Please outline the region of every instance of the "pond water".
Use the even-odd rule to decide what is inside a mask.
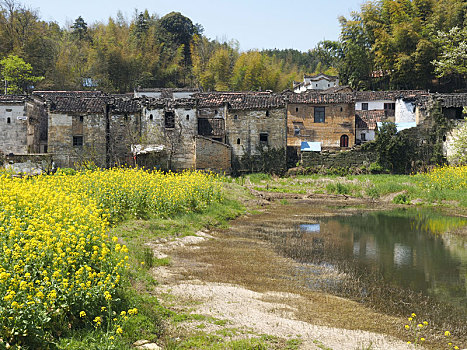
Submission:
[[[307,288],[326,291],[372,304],[383,311],[405,314],[416,311],[438,321],[455,322],[464,332],[467,318],[467,237],[453,234],[454,230],[465,230],[467,219],[442,215],[439,211],[425,209],[389,210],[376,211],[363,208],[344,208],[303,205],[291,205],[248,220],[240,231],[272,243],[275,251],[297,262],[296,277],[302,280]]]
[[[307,234],[311,234],[323,240],[319,243],[322,248],[321,257],[330,257],[332,262],[337,252],[340,260],[344,259],[369,270],[378,272],[386,283],[422,293],[467,310],[467,242],[445,232],[467,225],[467,220],[459,218],[443,216],[433,211],[397,210],[399,211],[368,212],[345,216],[318,218],[318,223],[298,223],[298,229]]]

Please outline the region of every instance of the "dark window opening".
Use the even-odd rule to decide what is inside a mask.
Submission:
[[[443,139],[443,142],[446,142],[447,139],[445,134],[442,139]]]
[[[224,120],[220,118],[198,118],[198,134],[202,136],[206,136],[210,137],[215,136],[223,136],[225,133],[225,129]]]
[[[296,108],[296,112],[298,112],[299,108],[297,106]]]
[[[269,117],[269,110],[266,110],[266,117]]]
[[[186,118],[186,120],[189,121],[190,117],[187,113]]]
[[[366,134],[365,133],[361,133],[361,141],[366,141]]]
[[[347,135],[342,135],[340,138],[340,147],[348,147],[348,145],[349,139]]]
[[[317,123],[324,123],[325,121],[325,107],[315,107],[314,110],[314,122]]]
[[[215,110],[214,113],[216,116],[218,114],[218,110]]]
[[[300,134],[300,128],[295,126],[294,129],[294,136],[299,136]]]
[[[149,118],[152,122],[153,118],[153,114],[150,114]]]
[[[11,118],[9,117],[7,117],[7,124],[10,124],[11,122]]]
[[[343,110],[342,106],[341,108],[340,106],[340,112],[344,111]]]
[[[223,142],[222,138],[211,138],[214,140],[219,142]]]
[[[73,136],[73,146],[76,147],[82,147],[83,145],[83,136]]]
[[[316,84],[316,87],[318,87],[318,84]]]
[[[268,144],[268,133],[260,133],[259,137],[260,141],[260,143],[264,144]]]
[[[165,128],[175,128],[175,115],[173,111],[166,111],[165,114]]]
[[[395,103],[384,103],[384,110],[395,110]]]
[[[48,153],[48,145],[44,145],[43,151],[44,153]]]
[[[81,123],[84,121],[84,117],[82,116],[81,117],[80,115],[79,120]]]
[[[234,120],[237,120],[238,119],[238,115],[234,115]]]
[[[12,109],[6,109],[6,112],[12,112]]]
[[[240,145],[240,138],[238,138],[237,141],[237,145]]]
[[[362,110],[368,110],[368,103],[362,103]]]
[[[328,87],[330,87],[330,84],[328,84]]]

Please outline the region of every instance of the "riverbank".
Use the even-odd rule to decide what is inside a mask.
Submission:
[[[111,233],[129,247],[131,267],[126,276],[125,299],[129,306],[139,308],[139,314],[123,326],[123,333],[113,348],[132,349],[136,343],[141,348],[155,348],[156,344],[164,349],[397,349],[412,348],[405,343],[411,339],[403,327],[407,321],[405,316],[390,316],[352,300],[303,288],[303,280],[293,278],[296,264],[276,251],[266,242],[228,233],[237,222],[266,216],[275,208],[287,209],[293,201],[305,201],[313,205],[320,203],[336,210],[386,209],[397,207],[414,207],[426,204],[395,204],[389,195],[376,198],[336,193],[320,193],[319,186],[308,186],[317,190],[310,191],[303,183],[309,179],[298,178],[295,187],[299,191],[275,191],[270,189],[283,181],[294,182],[297,178],[281,179],[259,174],[237,179],[224,179],[223,185],[224,199],[222,203],[214,203],[200,211],[158,218],[130,219],[116,226]],[[107,344],[104,339],[96,343],[97,332],[75,333],[72,339],[63,339],[60,346],[67,349],[100,348]],[[332,281],[345,277],[340,271],[313,266]],[[312,179],[322,183],[324,188],[332,181],[338,184],[338,177]],[[427,344],[427,348],[435,348],[445,340],[441,338]],[[456,210],[445,204],[437,205],[448,211]]]
[[[408,339],[403,327],[407,319],[379,313],[359,303],[322,292],[307,291],[290,281],[290,271],[295,263],[272,251],[268,244],[226,234],[229,230],[218,229],[227,223],[219,219],[222,215],[205,221],[195,220],[197,235],[192,238],[174,237],[177,229],[170,228],[171,234],[165,236],[163,228],[172,226],[168,223],[162,224],[162,229],[147,236],[148,241],[137,241],[154,252],[155,260],[148,272],[158,285],[142,287],[145,283],[138,282],[140,288],[157,297],[164,310],[162,320],[165,331],[159,338],[155,337],[154,342],[167,349],[337,349],[401,349],[412,348],[406,343]],[[274,207],[287,206],[290,202],[303,199],[337,208],[360,208],[369,206],[373,209],[385,209],[399,206],[390,200],[385,201],[344,195],[317,193],[311,196],[307,193],[277,192],[259,191],[258,186],[268,187],[267,183],[256,184],[248,179],[242,185],[234,182],[224,184],[229,197],[245,204],[245,210],[238,207],[225,217],[230,218],[243,213],[242,217],[229,224],[270,211]],[[178,227],[180,237],[189,234],[189,224],[184,228]],[[334,271],[320,271],[334,278],[339,278],[339,273]],[[119,228],[122,233],[132,228],[134,222]],[[443,339],[438,339],[427,348],[436,348]],[[211,229],[202,229],[207,224]]]

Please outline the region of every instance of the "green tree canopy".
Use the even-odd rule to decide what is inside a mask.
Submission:
[[[44,78],[32,75],[32,66],[21,58],[15,55],[10,55],[0,60],[1,69],[1,73],[3,78],[6,82],[6,92],[9,94],[21,94],[26,92],[30,89],[31,85],[42,80]]]

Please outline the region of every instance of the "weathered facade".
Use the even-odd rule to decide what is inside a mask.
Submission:
[[[321,149],[326,150],[339,150],[351,147],[355,144],[355,108],[354,99],[352,94],[329,94],[314,92],[309,92],[298,94],[289,94],[287,97],[287,147],[301,148],[302,142],[317,142],[321,144]]]
[[[28,153],[28,139],[31,131],[28,127],[28,118],[26,114],[26,104],[27,98],[24,96],[2,95],[4,96],[0,96],[0,152],[7,154],[24,154]]]
[[[167,99],[159,98],[157,99],[148,99],[143,102],[144,107],[143,111],[141,131],[141,143],[146,144],[157,145],[162,146],[161,151],[166,162],[162,167],[169,169],[194,169],[196,165],[195,149],[196,151],[195,137],[197,134],[196,101],[192,99]]]
[[[287,143],[285,102],[282,95],[265,92],[249,92],[241,93],[233,92],[231,93],[219,93],[199,94],[198,115],[199,134],[227,144],[231,149],[231,157],[236,171],[264,169],[272,164],[264,164],[266,157],[273,157],[276,168],[286,168],[286,149]]]
[[[393,121],[400,124],[422,124],[434,103],[439,100],[447,119],[460,119],[463,115],[462,108],[467,105],[467,94],[430,94],[420,91],[353,92],[347,87],[336,86],[325,90],[299,93],[288,91],[278,94],[267,92],[227,92],[201,93],[193,89],[161,89],[139,90],[134,94],[110,95],[97,91],[38,91],[29,96],[0,96],[0,151],[7,154],[27,154],[50,153],[58,166],[68,167],[85,160],[91,160],[98,165],[105,167],[126,164],[152,166],[167,169],[206,169],[230,172],[232,166],[237,171],[271,171],[271,165],[285,169],[287,155],[290,167],[295,164],[301,151],[341,151],[374,139],[377,124],[384,121]]]

